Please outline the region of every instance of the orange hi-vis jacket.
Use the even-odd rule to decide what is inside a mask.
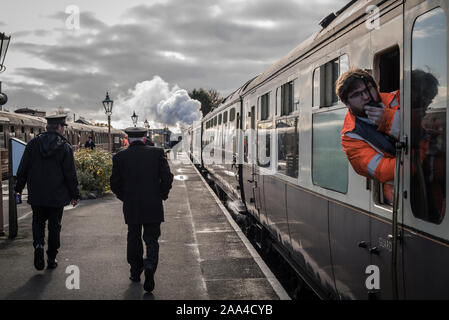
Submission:
[[[342,136],[341,141],[342,147],[354,170],[359,174],[367,177],[376,179],[383,183],[394,179],[395,163],[395,140],[399,138],[400,130],[400,105],[399,90],[392,93],[380,93],[382,103],[385,105],[384,112],[379,126],[374,126],[370,121],[365,118],[356,117],[349,109],[346,115],[343,128],[341,132]]]

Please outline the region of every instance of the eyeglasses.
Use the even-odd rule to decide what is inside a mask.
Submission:
[[[351,100],[359,99],[362,95],[363,94],[370,95],[369,90],[373,88],[374,87],[370,84],[369,83],[367,88],[366,86],[365,89],[358,91],[354,93],[349,96],[348,95],[348,99],[353,99]]]

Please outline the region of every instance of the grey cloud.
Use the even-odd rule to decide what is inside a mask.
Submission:
[[[177,84],[179,88],[190,89],[201,87],[217,89],[226,95],[254,76],[263,72],[268,66],[281,58],[317,29],[317,22],[331,11],[310,2],[303,5],[286,1],[275,2],[264,0],[243,2],[240,7],[218,2],[222,9],[222,14],[213,18],[210,1],[203,0],[199,2],[154,4],[134,7],[124,14],[124,18],[133,18],[133,23],[109,25],[97,19],[92,12],[81,12],[81,34],[77,35],[62,29],[52,30],[60,35],[56,45],[47,45],[22,42],[15,43],[15,49],[36,56],[59,69],[64,68],[68,71],[25,68],[17,70],[18,75],[41,82],[44,87],[33,91],[31,86],[16,87],[12,92],[12,100],[23,105],[36,101],[45,105],[62,105],[87,116],[101,112],[100,102],[106,91],[112,90],[115,96],[123,95],[137,84],[153,78],[156,74],[172,85]],[[263,28],[256,25],[238,23],[238,21],[254,21],[267,19],[275,22],[274,28]],[[175,52],[185,56],[186,60],[161,56],[164,51]],[[51,100],[45,97],[45,87],[55,90]],[[56,19],[65,19],[67,15],[61,12],[51,16]],[[346,1],[339,1],[332,5],[337,8],[343,6]]]

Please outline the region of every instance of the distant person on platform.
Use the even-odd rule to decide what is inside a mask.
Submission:
[[[70,144],[63,135],[66,124],[66,115],[46,116],[47,122],[46,132],[40,134],[29,142],[26,147],[17,172],[17,182],[15,188],[16,195],[20,196],[26,184],[28,191],[28,203],[32,206],[33,216],[32,226],[34,253],[34,265],[37,270],[43,270],[45,266],[44,256],[45,234],[45,224],[48,219],[48,235],[47,268],[52,269],[58,267],[56,258],[60,244],[60,236],[62,216],[64,207],[70,203],[74,206],[78,203],[80,196],[72,148]]]
[[[93,140],[92,136],[89,136],[89,137],[85,144],[85,148],[89,148],[93,150],[95,148],[95,144]]]
[[[124,138],[122,140],[122,147],[127,148],[129,145],[128,135],[126,134]]]
[[[141,273],[145,271],[144,290],[151,293],[155,287],[154,274],[158,264],[159,248],[158,239],[160,235],[160,224],[164,221],[163,200],[167,199],[174,179],[162,148],[146,146],[143,140],[147,129],[132,127],[124,131],[129,135],[130,143],[129,148],[119,151],[113,158],[113,167],[110,182],[111,189],[123,203],[123,210],[125,222],[128,226],[127,245],[127,260],[130,265],[130,281],[139,282]],[[143,259],[142,228],[143,228],[143,239],[146,245],[147,252],[146,259]]]

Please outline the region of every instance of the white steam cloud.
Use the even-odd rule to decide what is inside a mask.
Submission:
[[[166,125],[172,129],[176,127],[187,126],[201,118],[200,107],[201,105],[199,101],[190,98],[187,91],[175,85],[170,88],[170,85],[158,76],[154,76],[153,79],[144,81],[136,84],[134,88],[129,90],[125,97],[119,96],[114,106],[112,121],[112,126],[116,128],[124,128],[133,126],[131,118],[134,110],[138,117],[138,121],[137,126],[144,127],[144,122],[147,118],[151,128],[162,128]]]

